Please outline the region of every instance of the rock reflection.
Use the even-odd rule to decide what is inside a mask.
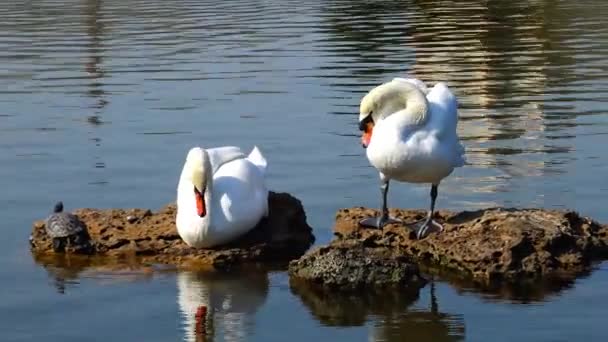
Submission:
[[[568,290],[573,289],[577,282],[591,275],[593,269],[584,270],[583,272],[564,273],[541,279],[532,279],[515,283],[506,283],[502,282],[488,283],[481,283],[446,270],[426,269],[423,268],[425,273],[434,275],[437,280],[444,281],[448,283],[460,293],[469,293],[488,301],[521,304],[537,303],[549,301],[564,294]]]
[[[435,291],[435,285],[431,281],[430,288],[430,297],[431,302],[428,311],[418,309],[414,309],[398,315],[383,317],[382,321],[374,325],[374,329],[372,335],[374,341],[401,341],[405,340],[418,341],[459,341],[464,340],[465,334],[465,326],[463,317],[460,315],[447,314],[439,311],[439,306]]]
[[[94,279],[101,283],[132,282],[148,280],[152,279],[155,273],[163,270],[160,268],[155,268],[138,263],[135,261],[123,260],[119,261],[113,260],[109,262],[107,258],[65,254],[55,254],[33,253],[32,256],[35,262],[43,267],[47,272],[54,288],[61,294],[65,294],[70,288],[77,287],[82,279]]]
[[[401,341],[405,340],[420,341],[451,341],[462,340],[465,334],[464,321],[461,316],[439,312],[439,303],[436,297],[434,283],[430,286],[431,304],[429,309],[410,308],[419,298],[419,292],[409,292],[389,290],[377,291],[367,291],[352,294],[328,292],[303,282],[290,280],[290,287],[293,294],[300,298],[303,303],[321,324],[331,326],[361,326],[370,321],[373,326],[370,336],[372,341]]]
[[[252,334],[254,326],[254,316],[259,307],[266,301],[268,292],[269,282],[267,273],[260,271],[234,274],[230,273],[204,272],[194,272],[184,271],[177,274],[178,303],[182,315],[186,341],[212,341],[216,339],[224,341],[244,341]]]

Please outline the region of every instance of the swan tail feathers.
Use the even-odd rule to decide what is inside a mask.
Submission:
[[[247,158],[247,159],[255,165],[260,171],[263,175],[265,175],[267,167],[267,161],[257,146],[254,146],[254,147]]]

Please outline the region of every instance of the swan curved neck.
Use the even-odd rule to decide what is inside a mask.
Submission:
[[[206,215],[202,219],[205,224],[209,225],[211,215],[213,214],[211,209],[212,207],[213,175],[213,172],[211,164],[209,160],[208,156],[204,158],[203,167],[206,172],[205,187],[203,195],[206,208]]]
[[[206,213],[203,218],[198,215],[194,189],[194,184],[192,178],[192,169],[189,167],[184,167],[180,179],[178,187],[178,196],[177,200],[178,210],[176,220],[178,232],[184,241],[191,246],[200,246],[209,236],[211,228],[212,230],[211,219],[213,212],[213,195],[213,173],[209,159],[204,157],[202,161],[206,176],[204,180],[204,191],[203,195],[205,204]]]
[[[412,86],[408,85],[398,89],[392,94],[392,98],[386,103],[380,114],[382,119],[386,118],[390,116],[394,116],[397,123],[404,126],[415,126],[425,124],[428,118],[428,102],[424,94],[418,89]]]

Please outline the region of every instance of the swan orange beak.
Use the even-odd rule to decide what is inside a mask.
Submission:
[[[364,132],[362,136],[362,145],[365,149],[366,148],[369,146],[371,140],[374,124],[373,122],[367,122],[365,128]]]
[[[206,204],[204,198],[204,194],[199,191],[198,191],[195,186],[194,190],[196,202],[197,210],[197,214],[202,218],[206,216]]]

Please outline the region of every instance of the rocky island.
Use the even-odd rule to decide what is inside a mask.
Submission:
[[[184,268],[202,268],[206,267],[225,268],[244,263],[269,262],[285,262],[303,255],[315,240],[311,227],[307,224],[305,212],[300,201],[287,193],[269,192],[269,216],[261,221],[254,229],[241,238],[227,245],[211,249],[194,249],[185,244],[177,233],[175,222],[176,208],[174,204],[167,205],[156,212],[144,209],[79,209],[73,212],[86,226],[94,248],[86,251],[72,250],[68,247],[66,253],[71,255],[85,253],[94,257],[104,257],[107,263],[134,258],[143,263],[156,263],[172,265]],[[33,226],[33,230],[30,240],[32,252],[37,259],[50,254],[54,254],[51,241],[45,231],[45,221],[36,221]]]
[[[358,207],[338,210],[334,229],[335,239],[328,245],[310,251],[299,260],[290,262],[289,272],[291,277],[312,282],[326,287],[350,282],[364,286],[368,284],[403,283],[419,284],[417,276],[405,276],[415,274],[416,264],[434,273],[441,270],[481,286],[490,286],[497,283],[523,283],[552,278],[569,279],[586,271],[596,261],[608,258],[608,227],[571,211],[493,208],[481,210],[457,212],[442,211],[436,212],[436,219],[444,225],[444,232],[434,233],[421,240],[417,240],[414,233],[405,226],[424,219],[427,212],[420,210],[391,210],[391,215],[402,220],[405,224],[390,224],[381,229],[361,228],[358,223],[363,218],[379,214],[375,210]],[[363,251],[354,256],[343,251],[346,245],[353,250]],[[337,264],[335,254],[345,254],[341,263]]]

